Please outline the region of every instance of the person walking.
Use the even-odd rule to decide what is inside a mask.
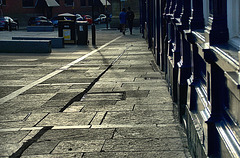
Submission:
[[[126,25],[126,10],[127,9],[123,8],[119,15],[120,23],[120,31],[122,31],[123,35],[125,35],[125,31],[126,27],[125,29]]]
[[[126,17],[127,16],[128,25],[130,32],[130,34],[132,34],[133,22],[135,16],[133,11],[132,11],[130,7],[128,7],[127,13]]]

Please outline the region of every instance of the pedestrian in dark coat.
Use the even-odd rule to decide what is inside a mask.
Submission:
[[[133,11],[132,11],[130,7],[128,7],[127,13],[127,17],[128,25],[130,32],[130,34],[132,34],[133,22],[135,16]]]

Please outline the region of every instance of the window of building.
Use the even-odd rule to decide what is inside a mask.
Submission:
[[[227,3],[227,14],[229,35],[229,43],[239,50],[240,50],[240,19],[240,13],[239,8],[240,10],[240,4],[239,0],[228,0]]]
[[[81,6],[86,6],[86,0],[81,0]],[[91,1],[92,0],[90,0],[90,1]]]
[[[6,0],[0,0],[0,4],[2,5],[6,5]]]
[[[74,4],[73,0],[65,0],[65,5],[69,6],[73,6]]]
[[[33,0],[22,0],[22,6],[25,7],[34,7],[34,3]]]
[[[92,0],[89,0],[88,2],[88,6],[92,6]]]
[[[209,25],[208,24],[209,16],[209,0],[203,0],[203,10],[204,18],[205,26]]]

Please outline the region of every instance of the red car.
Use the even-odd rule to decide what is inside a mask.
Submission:
[[[87,24],[92,24],[93,23],[92,18],[90,15],[85,15],[83,16],[84,20],[85,20],[89,23]]]

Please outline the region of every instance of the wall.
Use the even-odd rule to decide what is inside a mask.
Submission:
[[[111,27],[114,28],[118,28],[119,26],[119,14],[121,11],[123,7],[127,9],[129,5],[131,8],[131,9],[134,13],[135,14],[134,27],[139,27],[139,20],[140,16],[139,7],[139,0],[131,0],[130,2],[130,0],[123,2],[122,2],[118,0],[112,0],[112,22],[110,24]]]
[[[146,39],[149,47],[152,51],[159,66],[165,75],[169,90],[173,100],[176,104],[180,122],[185,127],[188,138],[190,150],[193,157],[240,157],[240,114],[240,90],[239,58],[238,51],[240,44],[238,36],[233,37],[237,38],[235,45],[231,43],[233,36],[233,32],[238,34],[239,22],[232,19],[239,19],[239,14],[236,15],[232,10],[239,10],[239,2],[223,0],[181,0],[183,1],[171,0],[161,1],[159,5],[157,0],[140,0],[141,6],[140,10],[142,15],[140,19],[145,26],[143,29],[143,35]],[[234,17],[230,16],[234,13]]]

